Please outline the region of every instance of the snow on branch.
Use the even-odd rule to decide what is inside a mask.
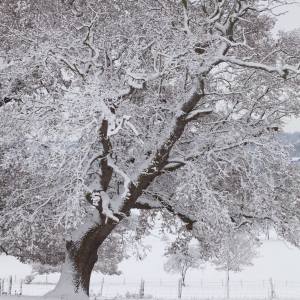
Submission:
[[[143,89],[144,87],[144,82],[158,78],[160,76],[160,72],[152,73],[154,74],[136,73],[132,72],[131,69],[127,69],[129,70],[126,70],[126,74],[129,76],[128,81],[129,86],[130,86],[136,89]]]
[[[82,178],[86,178],[85,177],[87,174],[89,169],[94,161],[102,155],[102,153],[98,152],[92,156],[87,163],[84,169],[82,174]]]
[[[260,69],[266,71],[270,73],[277,72],[281,77],[285,78],[288,74],[289,71],[294,72],[292,73],[300,74],[300,64],[296,67],[289,65],[284,65],[281,67],[278,66],[274,67],[268,66],[264,64],[260,63],[252,62],[247,62],[237,58],[230,56],[219,55],[219,58],[224,62],[232,63],[240,66],[245,67],[256,69]]]
[[[240,43],[242,42],[235,43],[237,42],[232,42],[226,38],[221,36],[219,36],[220,39],[225,42],[230,46],[232,47],[236,47],[239,46],[248,48],[248,49],[253,51],[254,50],[256,49],[249,47],[246,43],[245,35],[244,38],[244,42]],[[243,34],[244,36],[244,33]]]
[[[187,2],[186,0],[182,0],[183,4],[183,8],[184,20],[184,25],[183,29],[187,34],[191,34],[191,32],[189,26],[189,22],[188,11]]]
[[[142,197],[138,198],[137,203],[141,204],[142,205],[146,205],[152,208],[160,208],[164,206],[157,200],[156,201],[154,200],[149,200],[148,198],[140,196]]]
[[[213,112],[213,110],[208,108],[209,109],[200,109],[193,111],[187,116],[186,121],[189,121],[197,119],[199,117],[207,115]]]
[[[111,204],[111,200],[107,193],[104,191],[100,191],[100,195],[102,200],[102,213],[106,215],[106,221],[107,223],[107,218],[110,218],[116,221],[117,222],[119,222],[119,220],[118,218],[114,216],[113,211],[109,208],[109,204]]]
[[[114,119],[116,120],[114,121],[110,121],[109,124],[107,132],[107,135],[108,137],[116,134],[121,130],[123,125],[130,119],[130,116],[126,116],[126,115],[121,118]]]
[[[126,121],[125,119],[124,125],[125,125],[131,129],[134,134],[138,137],[141,144],[145,144],[144,143],[140,137],[140,134],[139,133],[132,123],[127,119]]]
[[[143,82],[141,83],[135,81],[131,78],[128,78],[128,82],[129,86],[133,87],[131,88],[139,89],[143,89],[144,84]]]
[[[123,89],[119,89],[117,95],[114,97],[118,98],[121,98],[128,95],[132,92],[132,87],[129,83],[129,87]]]
[[[116,118],[114,121],[112,120],[109,121],[109,127],[108,125],[107,135],[108,137],[116,134],[122,129],[123,125],[127,126],[130,130],[131,129],[134,134],[138,137],[141,136],[135,127],[129,120],[132,117],[130,116],[125,115],[121,118]],[[141,143],[144,143],[142,142],[144,141],[140,140]]]
[[[108,157],[107,160],[109,166],[113,168],[115,172],[122,176],[124,179],[124,190],[120,197],[121,200],[123,200],[126,196],[129,190],[128,186],[131,181],[129,177],[116,165],[115,165],[110,157]]]
[[[127,70],[126,69],[126,74],[132,78],[136,80],[145,80],[147,79],[147,75],[143,73],[133,73],[131,70],[131,69]]]

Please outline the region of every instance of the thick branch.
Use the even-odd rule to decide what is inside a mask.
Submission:
[[[186,227],[188,230],[192,230],[193,226],[193,224],[197,221],[191,219],[187,216],[181,213],[176,212],[170,204],[163,203],[165,209],[166,209],[171,213],[174,215],[177,215],[185,224],[186,222]]]
[[[100,160],[101,173],[102,173],[100,177],[103,190],[106,191],[109,185],[112,176],[113,170],[113,168],[108,165],[108,160],[106,157],[110,154],[111,146],[109,139],[107,136],[108,125],[108,121],[104,119],[102,122],[102,125],[100,129],[101,138],[101,142],[103,147],[103,156],[104,158]]]
[[[137,202],[135,203],[133,208],[140,209],[150,210],[151,209],[166,209],[171,213],[174,215],[178,216],[186,225],[187,229],[190,230],[192,229],[193,225],[196,221],[197,220],[193,220],[187,216],[181,213],[176,212],[170,204],[166,203],[162,198],[157,195],[156,196],[155,196],[157,199],[162,205],[162,207],[154,207],[147,203],[143,203]]]
[[[294,73],[296,74],[300,74],[300,72],[299,65],[297,68],[293,66],[289,65],[285,65],[281,67],[278,66],[274,67],[268,66],[261,63],[252,62],[248,62],[229,56],[219,55],[219,58],[224,62],[232,63],[239,66],[244,67],[256,69],[259,69],[265,71],[269,73],[277,73],[282,77],[285,79],[289,72],[289,71]]]
[[[181,114],[177,114],[174,120],[174,124],[169,136],[157,151],[155,155],[150,163],[147,168],[143,169],[136,181],[136,183],[131,182],[129,188],[129,192],[120,210],[123,214],[129,215],[130,209],[135,207],[137,199],[141,196],[144,190],[146,190],[154,179],[159,176],[168,164],[169,162],[168,160],[170,152],[175,144],[184,132],[186,124],[190,121],[189,116],[190,112],[194,109],[204,95],[205,94],[200,94],[195,86],[191,93],[189,95],[189,99],[183,103],[181,110]],[[166,208],[173,213],[176,213],[170,204],[165,204]],[[192,221],[187,218],[186,220],[189,224]],[[183,220],[186,216],[182,215]]]

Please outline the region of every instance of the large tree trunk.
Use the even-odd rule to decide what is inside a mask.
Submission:
[[[98,259],[97,252],[99,247],[116,226],[116,222],[110,219],[105,222],[100,218],[98,210],[95,209],[89,217],[86,223],[84,224],[74,232],[70,236],[66,243],[66,255],[60,278],[54,290],[45,295],[46,298],[54,298],[68,300],[79,300],[88,299],[89,293],[90,278],[94,265]]]

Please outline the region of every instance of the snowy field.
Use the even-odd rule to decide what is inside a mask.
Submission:
[[[16,299],[23,300],[44,300],[45,298],[37,296],[9,296],[5,295],[1,297],[1,299],[6,300],[18,300]],[[138,300],[149,299],[147,298],[120,298],[116,297],[113,299],[133,299]],[[151,300],[163,300],[163,298],[151,298]],[[254,299],[250,299],[253,300],[259,300],[268,299],[266,298],[258,298]],[[249,300],[246,298],[238,298],[235,300]],[[289,298],[281,298],[279,299],[286,300],[292,300]],[[215,298],[218,299],[223,300],[223,299],[225,300],[225,298]],[[105,300],[106,299],[105,297],[101,298],[101,299]],[[194,300],[197,300],[197,298],[194,298]],[[93,299],[92,297],[91,299]],[[100,299],[99,297],[98,299]]]
[[[136,282],[131,282],[127,283],[105,283],[91,284],[90,291],[90,299],[116,299],[120,298],[127,299],[133,299],[141,298],[140,283]],[[231,281],[230,288],[230,299],[271,299],[271,292],[270,281],[267,280],[263,281],[241,281]],[[181,299],[226,299],[226,290],[225,285],[220,282],[209,282],[203,281],[201,282],[187,282],[185,287],[182,288]],[[144,290],[143,294],[145,299],[179,299],[178,293],[179,287],[177,281],[171,281],[160,284],[160,282],[145,282]],[[273,287],[273,299],[300,299],[300,282],[294,282],[272,281]],[[22,292],[24,296],[28,295],[33,296],[41,296],[50,291],[54,288],[54,284],[35,284],[22,285]],[[20,286],[18,282],[13,284],[11,293],[17,296],[20,292]],[[3,291],[7,294],[7,284]]]

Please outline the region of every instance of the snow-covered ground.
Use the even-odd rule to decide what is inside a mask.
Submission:
[[[44,297],[34,296],[9,296],[5,295],[1,297],[0,298],[3,300],[41,300],[45,300],[45,298]],[[129,299],[140,300],[147,300],[147,298],[114,298],[114,300],[122,299],[131,300]],[[243,298],[234,299],[237,300],[248,300],[247,298],[241,297]],[[292,300],[289,298],[279,298],[282,300]],[[161,300],[163,299],[152,298],[149,300]],[[254,299],[254,298],[250,300],[262,300],[262,298],[258,298]],[[220,298],[218,298],[216,299],[222,300],[224,300]],[[100,298],[104,300],[106,298]],[[51,299],[46,299],[49,300],[53,300]],[[55,300],[59,300],[57,299],[52,299]],[[225,300],[225,298],[223,299]],[[264,299],[266,299],[265,297]],[[194,300],[196,300],[195,298]],[[203,300],[205,300],[204,298]]]

